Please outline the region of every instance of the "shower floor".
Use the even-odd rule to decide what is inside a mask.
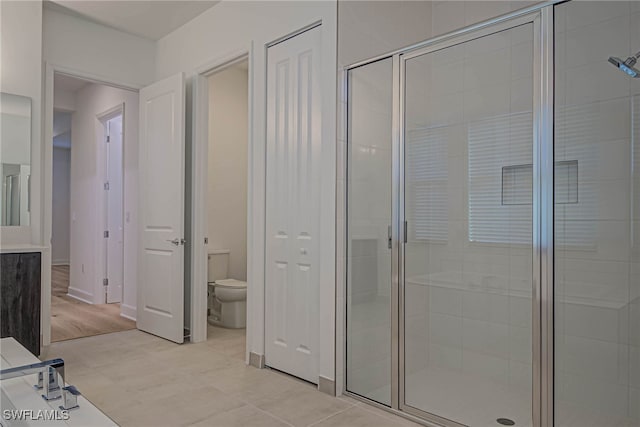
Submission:
[[[405,397],[407,405],[464,424],[476,427],[498,427],[497,418],[507,418],[515,421],[515,427],[528,427],[532,425],[531,419],[530,394],[517,389],[477,377],[471,378],[463,373],[439,368],[432,368],[409,374],[405,388]],[[576,406],[572,406],[566,402],[561,402],[562,410],[556,411],[556,426],[564,427],[638,427],[637,421],[624,417],[616,417],[611,415],[586,410]],[[373,400],[382,401],[386,400],[391,392],[389,385],[367,393],[367,397]]]
[[[438,368],[429,368],[407,376],[405,399],[408,405],[464,424],[482,427],[494,427],[500,425],[495,421],[499,418],[507,418],[515,421],[516,426],[530,427],[531,423],[531,395],[520,388],[511,387],[480,378],[470,376],[460,372]]]

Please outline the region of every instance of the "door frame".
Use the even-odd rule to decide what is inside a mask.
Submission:
[[[338,86],[338,96],[346,101],[341,105],[339,134],[346,143],[342,150],[342,169],[346,177],[348,137],[348,104],[349,70],[388,58],[393,59],[393,111],[392,124],[393,166],[392,177],[393,193],[392,236],[393,240],[391,290],[392,299],[391,364],[391,408],[348,391],[346,381],[347,321],[346,317],[347,287],[347,272],[346,261],[348,233],[345,227],[337,229],[339,250],[346,258],[338,274],[337,286],[341,287],[345,306],[340,308],[342,327],[337,329],[336,341],[342,345],[342,372],[337,372],[337,377],[342,377],[344,394],[411,419],[446,426],[461,426],[456,422],[404,406],[404,310],[403,303],[404,277],[403,265],[404,255],[404,229],[400,223],[404,218],[404,137],[402,124],[404,116],[404,62],[408,59],[527,23],[533,23],[534,29],[533,93],[534,135],[533,253],[532,342],[532,418],[534,426],[553,426],[554,327],[553,282],[553,35],[554,5],[565,0],[551,0],[463,28],[407,47],[346,66],[341,71],[341,82]],[[343,207],[336,212],[345,215],[348,203],[348,183],[345,179]]]
[[[110,120],[121,115],[122,125],[122,139],[121,143],[122,151],[121,155],[120,174],[122,185],[122,219],[124,230],[124,197],[125,193],[124,182],[124,148],[126,143],[125,138],[125,106],[123,102],[100,113],[96,117],[100,124],[101,128],[99,133],[96,138],[98,144],[105,144],[102,149],[97,150],[98,160],[98,170],[103,179],[102,182],[106,182],[107,174],[108,170],[106,166],[107,153],[107,146],[105,143],[108,133],[107,125]],[[105,192],[99,199],[99,207],[100,223],[103,230],[108,230],[108,196]],[[103,278],[108,278],[108,242],[103,239],[97,251],[98,257],[102,265]],[[124,292],[124,241],[126,237],[123,231],[122,261],[123,267],[122,289],[119,303],[122,303]],[[96,295],[105,290],[104,303],[108,303],[108,292],[101,283],[96,283]],[[103,184],[102,190],[99,185],[98,191],[106,191]]]
[[[208,246],[203,239],[208,237],[207,211],[208,205],[208,144],[209,108],[208,77],[246,60],[248,64],[248,106],[247,129],[248,140],[247,221],[247,282],[252,282],[250,273],[253,256],[249,246],[253,240],[252,225],[256,193],[252,167],[253,157],[253,138],[252,132],[253,110],[252,103],[253,89],[252,80],[253,58],[251,46],[210,61],[197,69],[191,80],[191,91],[187,90],[187,115],[192,117],[191,126],[187,125],[187,144],[191,152],[190,165],[191,195],[190,212],[185,213],[190,220],[191,228],[185,230],[189,235],[191,254],[185,267],[190,271],[189,291],[190,319],[190,342],[202,342],[207,340],[207,285],[207,264]],[[247,350],[251,331],[252,301],[254,287],[247,286]],[[250,354],[246,351],[246,360],[248,364]]]
[[[52,190],[53,168],[53,145],[48,142],[53,140],[54,90],[54,75],[58,73],[92,82],[138,93],[143,86],[135,83],[116,80],[108,77],[96,75],[62,65],[45,62],[43,103],[44,109],[43,119],[44,129],[42,133],[42,181],[43,187],[42,192],[43,196],[42,241],[46,250],[42,252],[41,281],[42,281],[41,316],[42,345],[47,346],[51,344],[51,247],[52,225]]]
[[[296,25],[290,29],[289,25],[273,34],[241,43],[241,48],[228,54],[219,56],[189,73],[191,84],[194,78],[248,52],[249,70],[248,106],[249,116],[248,178],[247,225],[247,317],[245,362],[257,368],[264,368],[265,330],[265,227],[266,105],[267,50],[268,46],[296,35],[311,27],[321,24],[324,28],[322,39],[322,69],[321,82],[323,94],[322,109],[322,188],[320,196],[324,213],[321,217],[323,240],[321,244],[321,286],[324,290],[320,295],[320,313],[321,317],[319,367],[319,390],[331,395],[339,394],[342,380],[337,370],[336,349],[339,343],[336,339],[336,314],[338,309],[336,287],[336,225],[341,222],[336,218],[337,174],[336,108],[338,101],[336,90],[337,81],[335,49],[336,43],[336,21],[332,15],[323,15],[308,20],[306,25]],[[206,340],[206,317],[197,318],[197,309],[194,305],[194,292],[206,296],[206,287],[195,285],[191,291],[191,341]],[[187,143],[189,144],[189,132],[202,132],[202,118],[197,108],[204,100],[197,101],[192,90],[187,90],[187,114],[194,116],[191,127],[187,125]],[[205,234],[193,237],[192,241],[201,241]],[[206,275],[201,266],[195,269]],[[194,213],[202,210],[194,206]],[[195,144],[194,151],[202,145]],[[196,184],[201,177],[193,180]],[[192,262],[187,263],[193,268]]]
[[[534,426],[540,426],[541,397],[540,393],[541,375],[541,344],[540,339],[541,315],[541,247],[540,242],[541,230],[540,226],[541,210],[539,185],[541,172],[540,155],[542,142],[538,131],[540,122],[540,99],[541,71],[538,67],[542,55],[540,39],[541,17],[540,10],[506,20],[475,30],[470,30],[442,41],[401,53],[397,54],[399,65],[399,82],[394,82],[394,89],[399,95],[399,114],[397,127],[394,131],[398,143],[394,150],[398,153],[399,163],[392,165],[398,169],[392,174],[399,177],[399,186],[396,190],[397,197],[393,200],[394,207],[398,212],[398,221],[406,220],[405,161],[406,136],[404,130],[405,116],[406,62],[412,59],[491,35],[527,24],[533,24],[533,145],[533,198],[532,209],[533,215],[532,262],[533,268],[532,281],[534,288],[532,298],[532,420]],[[397,257],[393,257],[392,262],[397,265],[398,279],[398,287],[392,291],[398,295],[399,311],[395,328],[399,336],[398,359],[399,365],[397,384],[399,395],[398,408],[403,411],[436,423],[453,427],[464,427],[459,423],[433,414],[407,404],[405,398],[405,349],[406,345],[405,328],[405,275],[404,266],[406,243],[408,239],[406,227],[397,226],[398,234],[392,237],[397,242],[398,252]]]

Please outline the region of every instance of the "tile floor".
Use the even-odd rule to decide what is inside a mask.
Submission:
[[[121,426],[243,426],[268,427],[272,426],[377,427],[418,426],[410,421],[346,397],[335,398],[319,392],[311,385],[274,371],[246,366],[244,362],[245,340],[244,331],[209,327],[209,339],[205,343],[177,345],[137,330],[133,330],[54,343],[43,353],[43,358],[60,357],[65,359],[67,382],[76,386],[90,400]]]

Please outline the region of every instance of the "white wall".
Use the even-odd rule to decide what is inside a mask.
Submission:
[[[90,21],[49,9],[45,7],[43,13],[43,24],[42,28],[43,44],[43,57],[44,61],[95,77],[137,87],[149,84],[153,81],[154,69],[155,43],[149,40],[122,32]]]
[[[247,259],[247,163],[248,141],[248,71],[235,66],[222,71],[209,77],[209,133],[208,170],[208,224],[209,250],[230,249],[228,277],[240,280],[246,280]]]
[[[73,113],[72,122],[71,183],[71,265],[69,294],[94,303],[104,303],[104,296],[102,292],[102,275],[100,259],[103,239],[102,220],[104,213],[102,191],[104,176],[103,147],[98,147],[98,141],[103,134],[103,126],[98,116],[124,103],[124,180],[125,194],[124,253],[125,251],[123,314],[135,318],[137,269],[137,182],[138,134],[138,93],[95,84],[90,84],[77,92],[76,99],[77,111]]]
[[[54,109],[57,110],[70,112],[75,110],[75,93],[67,90],[58,86],[54,86]],[[54,135],[56,135],[55,128],[54,129]],[[56,124],[54,121],[54,126]]]
[[[54,141],[53,156],[53,180],[52,184],[53,190],[52,222],[53,226],[51,244],[51,250],[52,264],[69,264],[70,249],[69,230],[70,222],[70,180],[71,150],[68,148],[58,147]],[[58,138],[70,138],[70,134],[66,133],[59,136]]]
[[[190,75],[217,61],[243,51],[250,51],[250,112],[252,131],[249,153],[249,183],[253,190],[248,203],[248,211],[254,213],[248,225],[248,314],[247,343],[248,351],[264,355],[264,204],[266,96],[266,44],[321,20],[323,25],[322,37],[323,67],[322,73],[323,113],[322,192],[320,196],[324,214],[321,220],[321,241],[320,338],[320,375],[333,381],[335,376],[335,192],[336,42],[336,3],[319,1],[291,2],[227,2],[223,1],[159,41],[156,56],[156,75],[158,79],[182,71]]]
[[[0,239],[3,245],[15,243],[24,244],[42,244],[42,222],[41,207],[42,175],[40,165],[42,152],[41,147],[41,111],[42,89],[42,1],[1,1],[0,6],[0,25],[2,29],[2,37],[0,37],[2,71],[0,75],[0,91],[6,92],[31,98],[32,103],[31,136],[31,164],[34,165],[31,170],[31,220],[29,226],[13,227],[1,227],[0,232]]]

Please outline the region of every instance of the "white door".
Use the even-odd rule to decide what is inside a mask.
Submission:
[[[184,196],[185,174],[185,91],[184,75],[180,73],[140,90],[139,186],[140,239],[137,308],[137,325],[139,329],[179,343],[184,341]]]
[[[318,381],[319,296],[319,225],[321,126],[320,67],[321,27],[317,27],[268,48],[267,93],[267,169],[266,196],[266,234],[265,361],[267,365],[314,383]]]
[[[106,146],[107,173],[105,190],[107,194],[107,210],[106,215],[108,235],[106,242],[106,277],[108,281],[107,292],[107,303],[120,303],[122,299],[124,273],[123,269],[124,257],[123,234],[123,140],[123,129],[122,116],[120,115],[107,122],[108,130],[108,138]]]

